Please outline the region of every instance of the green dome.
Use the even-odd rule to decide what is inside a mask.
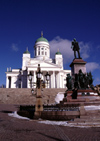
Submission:
[[[29,50],[28,52],[28,47],[24,53],[25,54],[30,54]]]
[[[61,55],[61,53],[60,52],[56,52],[56,55]]]
[[[47,42],[48,44],[48,40],[42,36],[41,37],[37,39],[35,43],[42,41]]]

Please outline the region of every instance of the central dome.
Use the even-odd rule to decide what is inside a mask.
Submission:
[[[42,36],[41,37],[37,39],[35,43],[42,41],[47,42],[48,44],[48,40]]]
[[[43,41],[43,42],[47,42],[48,44],[48,40],[47,39],[43,37],[43,32],[41,32],[41,37],[37,39],[35,43]]]

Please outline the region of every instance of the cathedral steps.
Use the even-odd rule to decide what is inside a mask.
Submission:
[[[87,127],[85,126],[94,127],[98,127],[96,126],[100,127],[100,110],[90,110],[86,111],[86,114],[81,116],[79,117],[81,118],[75,118],[74,120],[70,121],[68,121],[68,123],[77,127],[77,126],[84,127],[82,126]]]
[[[84,127],[88,126],[93,127],[98,127],[96,126],[100,127],[100,113],[97,115],[91,115],[93,116],[89,115],[87,117],[87,115],[83,117],[80,116],[80,118],[76,118],[72,121],[68,121],[68,123],[75,126],[76,124],[76,128],[78,126],[83,127],[84,125]]]
[[[36,101],[36,91],[35,94],[33,95],[32,96],[31,89],[27,88],[21,88],[23,89],[19,88],[0,88],[0,104],[4,103],[5,104],[23,104],[34,105]],[[53,104],[55,103],[55,99],[56,95],[60,92],[63,92],[64,93],[66,89],[61,88],[57,89],[53,88],[51,89],[47,88],[49,89],[43,89],[42,94],[43,100],[43,104]]]

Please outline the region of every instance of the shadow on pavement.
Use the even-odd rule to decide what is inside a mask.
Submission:
[[[44,133],[36,132],[38,133],[49,138],[54,139],[57,141],[63,141],[65,140],[59,139],[48,135],[42,134]]]
[[[5,113],[13,113],[13,111],[2,110],[1,112],[0,110],[0,112]]]

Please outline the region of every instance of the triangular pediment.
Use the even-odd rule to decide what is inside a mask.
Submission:
[[[31,67],[36,67],[36,69],[39,63],[41,68],[44,67],[42,68],[46,67],[45,68],[51,67],[49,68],[61,68],[61,67],[53,63],[52,63],[45,61],[39,60],[37,60],[28,65],[29,69]]]

